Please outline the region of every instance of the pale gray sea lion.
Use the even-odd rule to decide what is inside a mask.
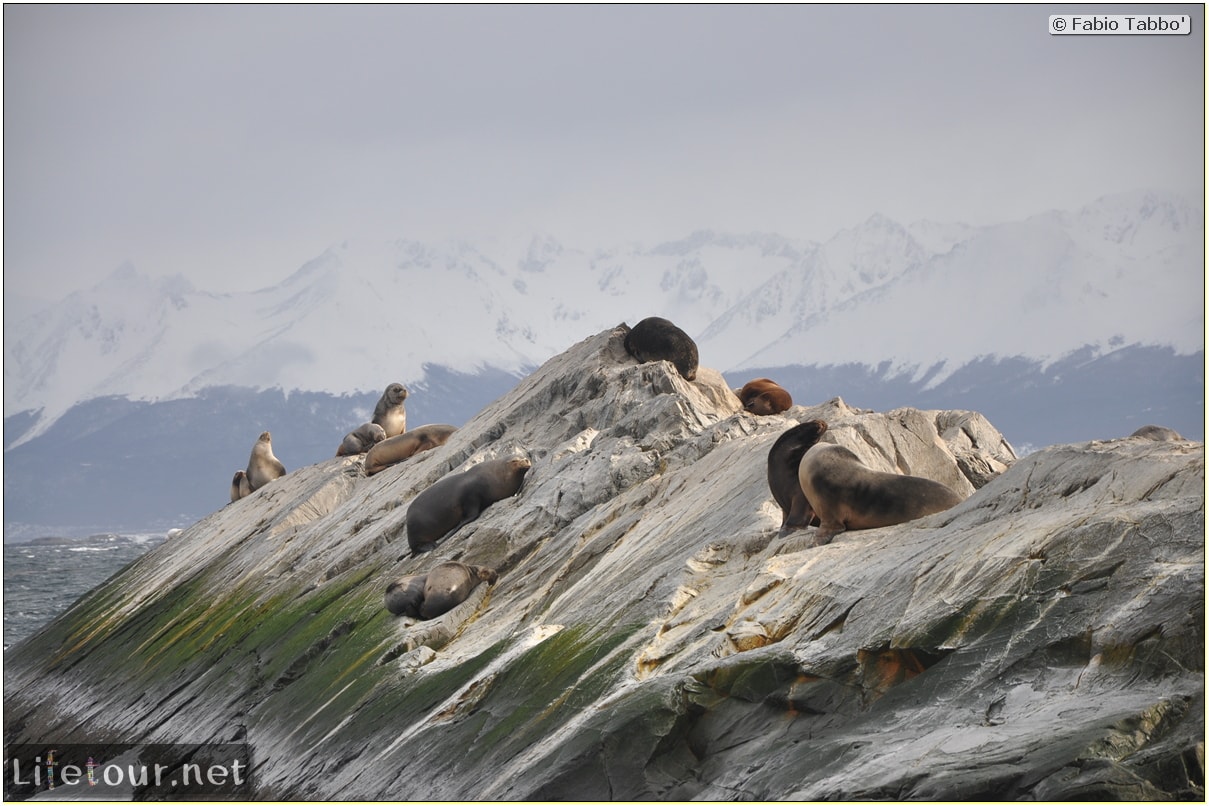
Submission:
[[[387,437],[392,437],[402,433],[406,430],[406,415],[404,403],[409,391],[401,384],[397,383],[391,383],[387,387],[375,407],[372,423],[380,425],[384,430]]]
[[[286,474],[284,466],[275,456],[272,449],[270,431],[264,431],[260,436],[252,449],[246,473],[247,480],[251,491],[255,491],[271,481]]]
[[[799,466],[799,479],[804,495],[821,521],[814,539],[814,546],[827,545],[835,535],[844,531],[882,527],[909,521],[951,508],[965,499],[942,483],[925,478],[874,471],[866,467],[852,451],[839,445],[819,444],[807,450]]]
[[[346,435],[336,453],[336,457],[355,455],[366,453],[373,446],[387,438],[385,431],[382,426],[375,423],[364,423],[352,432]]]
[[[1134,432],[1129,436],[1134,437],[1139,437],[1157,441],[1183,441],[1184,439],[1180,434],[1170,428],[1154,425],[1145,425]]]
[[[403,461],[418,453],[444,445],[452,434],[458,429],[454,426],[445,424],[432,424],[418,427],[412,431],[388,438],[372,446],[368,451],[365,461],[365,471],[367,475],[372,475],[392,465]]]

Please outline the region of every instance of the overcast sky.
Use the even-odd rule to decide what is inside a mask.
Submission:
[[[208,291],[241,291],[276,283],[329,246],[348,238],[495,238],[522,242],[539,232],[585,248],[675,239],[701,227],[823,239],[878,212],[905,222],[926,218],[979,224],[1081,205],[1107,193],[1144,188],[1171,189],[1204,198],[1205,65],[1202,6],[1140,7],[1193,15],[1191,36],[1050,36],[1048,14],[1080,10],[1075,6],[518,6],[4,6],[4,292],[56,298],[95,283],[127,259],[148,275],[183,274]]]

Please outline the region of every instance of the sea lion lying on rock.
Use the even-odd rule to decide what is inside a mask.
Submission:
[[[406,515],[406,525],[409,545],[414,553],[431,550],[439,540],[452,534],[466,524],[478,518],[482,511],[495,502],[517,493],[531,464],[529,459],[521,457],[486,461],[463,472],[444,477],[415,497],[409,506]]]
[[[660,360],[670,361],[682,377],[690,381],[695,380],[698,367],[698,350],[694,341],[684,331],[668,320],[660,317],[649,317],[640,321],[626,333],[623,344],[627,352],[641,363]]]
[[[382,426],[375,423],[365,423],[345,436],[336,453],[336,457],[358,455],[366,452],[376,444],[387,438],[385,431]]]
[[[426,574],[404,576],[389,583],[384,594],[384,603],[387,610],[394,615],[402,615],[420,619],[420,607],[423,601],[424,587],[427,578]]]
[[[420,609],[421,619],[431,619],[440,616],[465,601],[480,582],[495,583],[498,577],[495,570],[482,566],[473,566],[455,562],[447,562],[436,566],[428,574],[425,582],[423,599]]]
[[[821,522],[812,545],[821,546],[830,542],[835,535],[847,530],[867,529],[898,524],[948,509],[964,500],[960,495],[941,483],[925,478],[874,471],[865,466],[850,449],[834,444],[813,445],[804,455],[799,466],[799,479],[802,490]]]
[[[763,378],[749,381],[736,393],[745,410],[752,414],[760,416],[778,414],[787,410],[793,405],[791,395],[783,388],[770,379]]]
[[[1149,439],[1156,441],[1183,441],[1184,438],[1177,432],[1169,428],[1155,425],[1147,425],[1138,429],[1129,436],[1134,437],[1139,437]]]
[[[457,562],[447,562],[435,566],[428,574],[404,576],[392,582],[387,586],[384,598],[386,609],[393,614],[426,620],[438,617],[465,601],[473,590],[483,581],[493,585],[498,579],[497,571],[488,567],[469,565]]]
[[[372,475],[390,466],[403,461],[418,453],[444,445],[452,434],[458,429],[454,426],[445,424],[434,424],[419,427],[412,431],[387,438],[370,448],[365,458],[365,471],[367,475]]]

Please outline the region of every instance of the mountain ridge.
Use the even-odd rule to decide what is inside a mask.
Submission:
[[[380,243],[344,241],[306,263],[276,285],[245,293],[223,294],[200,290],[183,277],[151,278],[125,263],[88,292],[76,292],[33,317],[10,318],[5,343],[5,416],[34,411],[39,422],[21,439],[35,438],[75,404],[109,394],[150,401],[188,397],[209,386],[227,386],[353,394],[420,380],[426,363],[462,372],[490,369],[513,373],[537,365],[591,331],[657,314],[674,320],[698,340],[703,362],[727,372],[757,367],[892,363],[896,370],[931,374],[934,384],[973,361],[991,357],[1041,358],[1044,365],[1089,346],[1167,345],[1183,356],[1203,348],[1203,211],[1174,194],[1142,192],[1102,198],[1075,211],[1048,211],[1021,221],[983,226],[921,222],[903,225],[877,213],[821,243],[798,241],[771,233],[727,234],[705,229],[655,246],[584,250],[537,235],[515,257],[502,257],[463,240],[436,246],[402,238]],[[934,305],[947,294],[954,303]]]

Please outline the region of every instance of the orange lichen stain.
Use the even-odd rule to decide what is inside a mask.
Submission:
[[[894,686],[907,681],[922,673],[927,668],[911,649],[891,649],[881,650],[858,650],[858,660],[861,665],[863,687],[877,698]]]

